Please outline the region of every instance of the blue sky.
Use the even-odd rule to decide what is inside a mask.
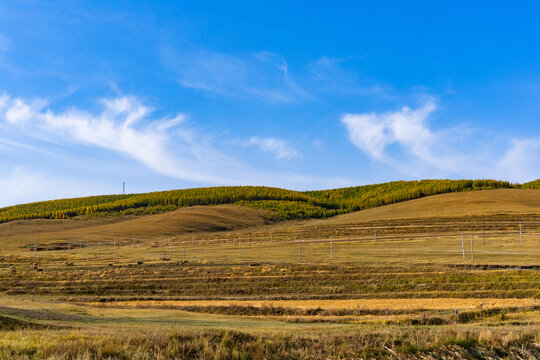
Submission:
[[[540,156],[540,24],[536,16],[540,8],[536,2],[470,1],[365,2],[269,1],[136,1],[0,1],[0,206],[57,198],[121,192],[123,180],[129,193],[212,185],[269,185],[301,190],[349,186],[404,179],[437,178],[492,178],[521,182],[539,178]]]

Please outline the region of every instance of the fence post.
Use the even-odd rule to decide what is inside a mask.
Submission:
[[[474,257],[473,242],[473,237],[472,233],[470,237],[471,245],[471,262],[474,262]]]
[[[376,226],[374,223],[373,227],[374,231],[374,242],[377,242],[376,230]]]
[[[183,259],[185,262],[186,254],[186,243],[184,240],[183,245],[184,245],[183,254]]]
[[[299,261],[301,261],[301,241],[303,240],[299,239],[298,241],[299,245]]]
[[[463,260],[465,260],[465,256],[464,241],[464,235],[463,232],[461,237],[462,247],[462,252]]]
[[[485,220],[483,223],[483,245],[487,244],[486,243],[486,233],[485,224]]]
[[[333,257],[333,247],[332,236],[330,236],[330,255],[332,259]]]
[[[520,232],[520,241],[522,245],[523,243],[522,228],[522,224],[520,220],[519,224]]]

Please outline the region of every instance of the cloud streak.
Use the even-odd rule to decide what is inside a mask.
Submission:
[[[203,50],[187,51],[178,51],[170,47],[163,47],[162,52],[162,59],[176,74],[179,83],[184,87],[193,89],[204,93],[243,99],[255,99],[269,102],[286,103],[310,96],[289,75],[287,62],[281,56],[268,52],[263,52],[235,55]]]
[[[12,140],[5,140],[0,137],[0,146],[4,148],[4,152],[20,148],[19,138],[27,151],[40,151],[48,148],[47,144],[52,144],[51,149],[59,149],[64,145],[86,146],[113,151],[133,159],[158,173],[176,179],[212,185],[268,185],[295,188],[316,188],[320,185],[330,186],[343,183],[352,184],[349,180],[338,178],[317,178],[291,172],[286,173],[252,166],[214,147],[211,136],[203,134],[192,127],[183,113],[172,117],[153,117],[153,109],[143,104],[137,97],[131,96],[103,99],[99,103],[99,108],[92,112],[74,108],[62,111],[53,111],[46,101],[15,98],[5,94],[0,97],[0,133],[11,134]],[[255,136],[242,143],[228,143],[234,146],[253,146],[279,160],[296,158],[300,156],[297,150],[290,147],[285,141],[271,137],[259,137]],[[38,148],[29,145],[32,138],[38,140]]]
[[[280,139],[272,138],[263,138],[255,136],[246,141],[242,143],[245,146],[256,146],[259,150],[263,152],[272,154],[277,159],[289,159],[301,156],[300,155],[299,152],[292,148],[284,141]]]
[[[538,164],[540,160],[540,138],[525,138],[505,137],[491,138],[485,134],[486,131],[463,128],[445,128],[441,130],[432,130],[428,123],[429,118],[437,109],[435,102],[431,98],[415,109],[404,107],[397,111],[378,113],[344,114],[341,118],[341,122],[346,128],[349,141],[375,161],[384,163],[408,177],[479,177],[483,178],[488,177],[518,181],[528,181],[538,177]],[[474,149],[469,145],[474,143]]]
[[[184,124],[185,116],[181,114],[171,118],[151,119],[152,110],[144,105],[135,97],[127,96],[101,101],[102,110],[95,114],[74,108],[64,112],[56,113],[46,108],[46,104],[43,100],[28,101],[3,95],[0,99],[0,116],[4,126],[47,141],[53,141],[79,143],[115,151],[124,154],[165,175],[190,181],[213,183],[232,183],[236,180],[227,171],[223,171],[224,164],[234,170],[243,165],[214,150],[209,144],[192,129]]]
[[[429,101],[415,111],[408,107],[404,107],[399,111],[380,114],[371,113],[367,114],[345,114],[341,119],[342,123],[346,126],[350,140],[353,144],[366,152],[375,159],[384,161],[386,159],[385,150],[388,146],[394,143],[398,143],[402,145],[415,156],[430,162],[434,160],[429,151],[430,144],[433,138],[432,132],[424,125],[427,118],[436,108],[434,101]]]

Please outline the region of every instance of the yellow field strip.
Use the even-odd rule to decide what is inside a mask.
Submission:
[[[400,311],[425,309],[428,310],[437,310],[456,309],[465,310],[497,308],[508,307],[525,307],[540,306],[540,299],[529,298],[521,299],[496,299],[492,298],[480,299],[438,298],[430,299],[356,299],[334,300],[206,300],[184,301],[134,301],[103,303],[86,303],[89,305],[101,307],[106,307],[110,306],[123,308],[156,307],[176,306],[180,307],[189,306],[228,306],[232,305],[241,306],[252,306],[256,307],[269,306],[306,309],[322,308],[325,309],[354,309],[358,306],[360,309],[369,310],[382,310],[387,308]]]

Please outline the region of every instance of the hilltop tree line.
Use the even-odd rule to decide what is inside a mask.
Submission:
[[[505,188],[517,188],[540,189],[540,180],[524,184],[512,184],[508,182],[492,180],[422,180],[420,181],[398,181],[386,183],[328,190],[300,192],[270,187],[242,186],[197,188],[137,194],[96,196],[40,202],[8,207],[0,209],[0,223],[22,219],[66,219],[84,216],[106,216],[155,214],[170,211],[189,206],[206,205],[234,204],[275,211],[275,216],[284,219],[322,218],[364,209],[415,199],[426,196],[453,192]]]

